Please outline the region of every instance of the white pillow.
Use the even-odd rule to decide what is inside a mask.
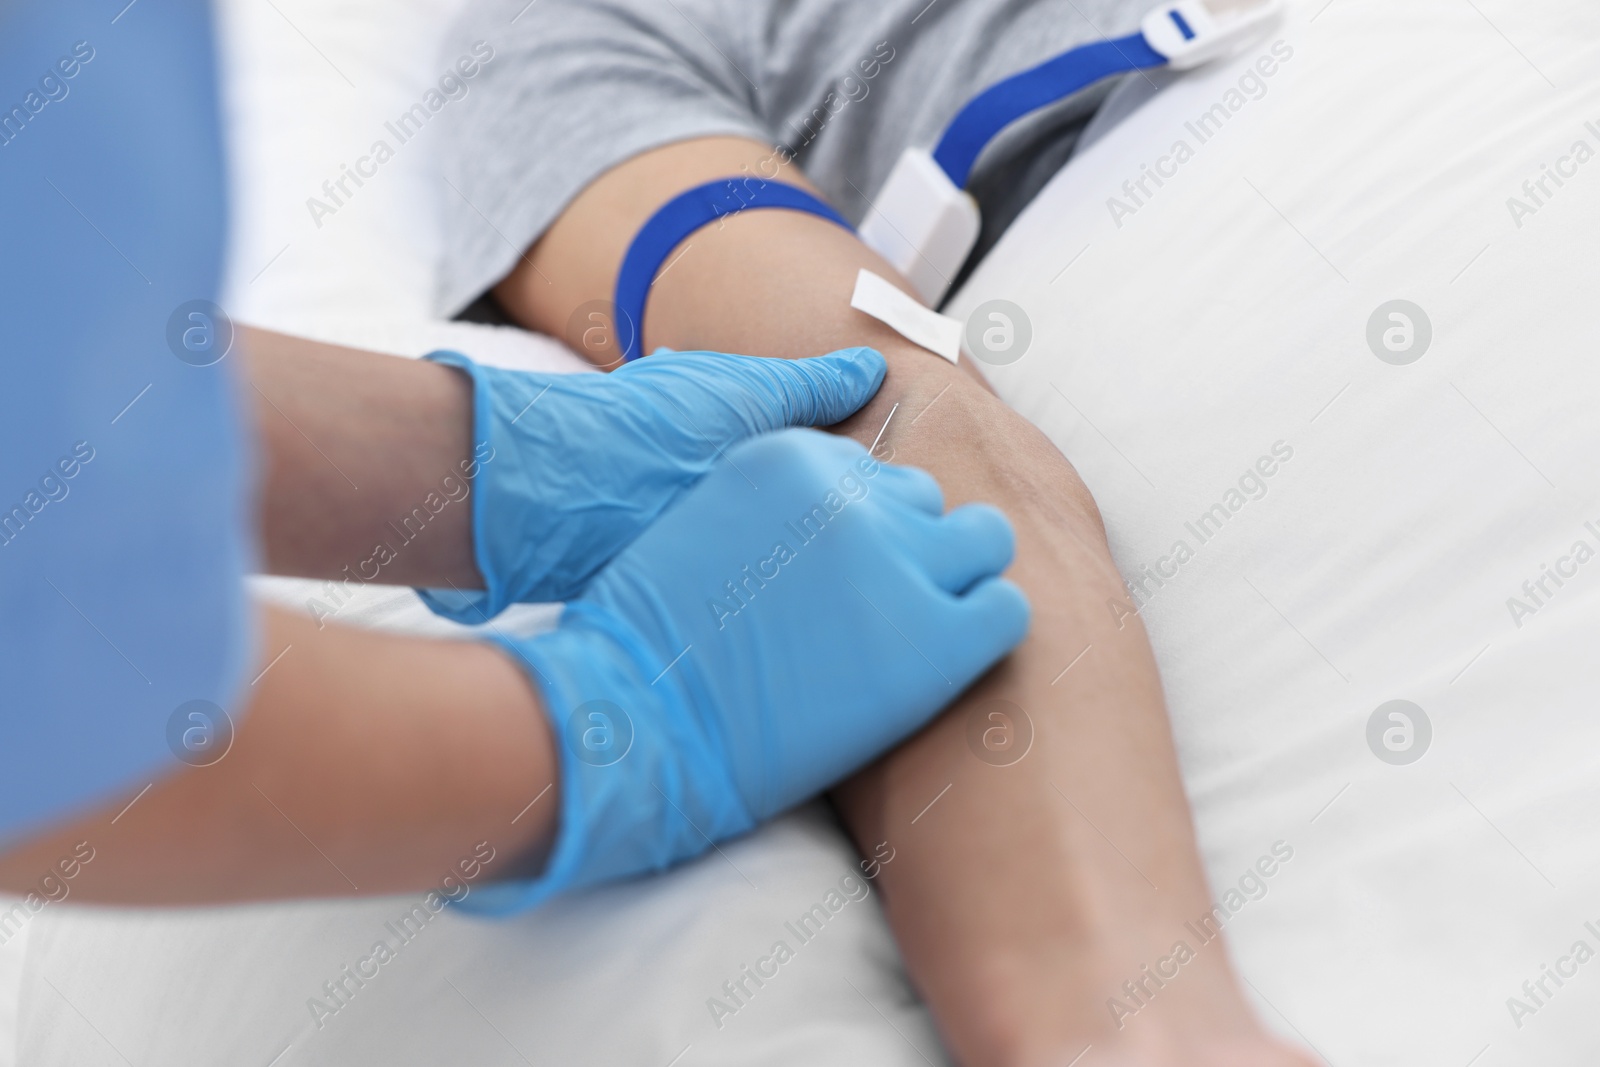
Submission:
[[[1264,76],[1240,79],[1272,45],[1179,81],[1080,157],[1031,206],[952,306],[963,317],[999,298],[1021,306],[1034,331],[1028,355],[988,372],[1000,395],[1048,433],[1078,467],[1101,506],[1123,576],[1144,585],[1142,612],[1161,666],[1206,860],[1241,967],[1268,1020],[1336,1064],[1594,1063],[1600,1051],[1593,1004],[1600,961],[1528,995],[1546,965],[1575,969],[1574,943],[1600,948],[1600,562],[1566,560],[1578,540],[1600,551],[1600,330],[1592,310],[1600,287],[1600,83],[1600,8],[1582,1],[1306,0]],[[1405,722],[1382,713],[1374,749],[1368,720],[1390,700],[1413,701],[1431,721],[1431,747],[1409,766],[1389,763],[1407,743]],[[1431,345],[1406,351],[1389,301],[1418,304],[1431,322]],[[1558,563],[1572,575],[1533,602],[1522,586]],[[1246,874],[1280,840],[1294,855],[1264,880]],[[1569,174],[1533,200],[1523,186],[1559,164]],[[1125,190],[1158,162],[1167,177]]]
[[[472,92],[472,79],[458,77],[454,56],[440,56],[439,42],[465,0],[416,0],[401,8],[360,0],[229,1],[218,4],[234,205],[225,307],[241,321],[311,337],[411,356],[452,343],[487,361],[551,370],[589,369],[561,344],[521,331],[436,321],[429,308],[439,249],[438,196],[454,195],[440,178],[434,154],[452,117],[452,98],[438,91],[444,78],[455,95]],[[442,102],[424,123],[403,119],[414,106]]]

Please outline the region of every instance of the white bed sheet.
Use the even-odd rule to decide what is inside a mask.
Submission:
[[[1600,1061],[1600,965],[1590,961],[1534,1002],[1521,989],[1582,942],[1600,951],[1600,563],[1590,561],[1518,626],[1506,602],[1581,539],[1600,550],[1600,326],[1592,313],[1600,283],[1600,162],[1560,164],[1571,173],[1530,217],[1507,204],[1580,141],[1600,152],[1600,8],[1580,0],[1308,0],[1283,36],[1293,55],[1202,144],[1191,127],[1269,47],[1175,83],[1080,157],[1029,208],[954,304],[957,315],[999,298],[1023,307],[1035,333],[1029,354],[989,373],[1001,396],[1047,432],[1079,468],[1103,510],[1119,567],[1130,580],[1168,558],[1142,612],[1161,666],[1207,866],[1219,893],[1280,838],[1296,855],[1230,923],[1234,952],[1267,1020],[1339,1065],[1591,1064]],[[1415,702],[1432,721],[1431,748],[1409,766],[1381,762],[1365,740],[1368,716],[1394,698]],[[1366,340],[1368,317],[1395,298],[1419,304],[1432,322],[1432,346],[1409,366],[1380,361]],[[1294,454],[1202,544],[1190,526],[1279,441]],[[1121,188],[1185,139],[1195,152],[1165,182],[1135,204]],[[1175,567],[1178,540],[1194,555]]]

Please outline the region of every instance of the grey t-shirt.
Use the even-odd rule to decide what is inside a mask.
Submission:
[[[440,312],[453,315],[500,279],[581,190],[611,167],[650,149],[691,138],[734,134],[771,143],[795,155],[808,176],[852,223],[858,223],[901,152],[908,145],[931,147],[962,105],[987,86],[1081,43],[1132,32],[1147,4],[1118,0],[522,0],[472,0],[452,34],[451,56],[485,40],[495,51],[455,110],[444,155],[444,254],[437,302]],[[986,151],[969,185],[985,211],[984,249],[1070,154],[1076,137],[1106,94],[1101,85],[1017,124]]]

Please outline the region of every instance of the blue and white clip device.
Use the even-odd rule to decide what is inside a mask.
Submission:
[[[1180,0],[1154,9],[1143,19],[1139,33],[1081,46],[1000,82],[971,100],[948,126],[935,149],[909,148],[902,154],[859,229],[859,237],[904,275],[928,305],[937,307],[979,237],[981,220],[977,203],[964,189],[982,150],[1011,123],[1114,74],[1161,67],[1183,71],[1230,54],[1267,32],[1281,16],[1285,0]]]

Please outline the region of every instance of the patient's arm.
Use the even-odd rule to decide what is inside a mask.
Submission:
[[[1018,553],[1011,575],[1031,596],[1035,619],[1029,641],[932,727],[835,792],[835,802],[864,852],[894,850],[877,883],[911,971],[957,1056],[965,1064],[1066,1064],[1092,1042],[1095,1062],[1113,1062],[1118,1053],[1157,1062],[1244,1064],[1300,1062],[1260,1037],[1219,942],[1200,948],[1183,924],[1210,909],[1149,644],[1136,617],[1117,624],[1108,605],[1124,598],[1094,503],[1069,463],[1043,435],[997,400],[975,377],[916,347],[847,306],[858,267],[895,275],[853,236],[825,221],[790,212],[759,210],[738,214],[692,235],[655,286],[644,325],[646,345],[713,349],[792,359],[860,343],[881,348],[891,368],[881,393],[842,430],[937,475],[951,505],[980,499],[1002,506],[1017,527]],[[609,297],[626,243],[655,209],[684,188],[743,171],[772,175],[769,147],[720,137],[669,146],[619,166],[586,189],[495,292],[512,315],[527,326],[560,334],[579,304]],[[998,697],[1023,708],[1038,734],[1030,754],[1011,767],[989,766],[968,751],[969,723]],[[1183,939],[1198,955],[1118,1029],[1108,999],[1139,1006],[1123,989]],[[805,183],[792,166],[782,180]],[[589,351],[603,365],[616,354]]]

